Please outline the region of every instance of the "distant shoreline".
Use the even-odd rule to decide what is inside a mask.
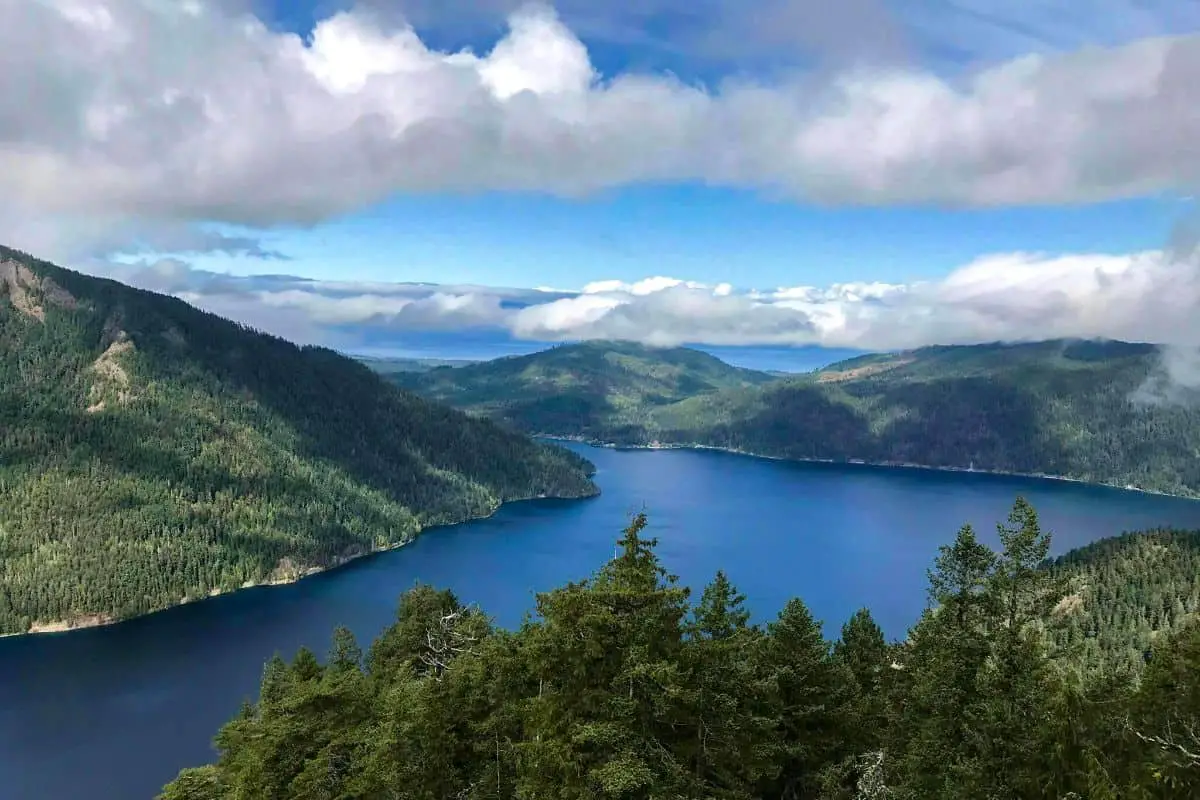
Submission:
[[[622,450],[700,450],[726,453],[745,457],[783,462],[825,464],[844,466],[869,467],[973,474],[1064,482],[1155,496],[1195,501],[1200,501],[1200,494],[1185,494],[1148,489],[1132,485],[1123,485],[1043,473],[1027,473],[954,466],[934,466],[916,463],[806,457],[789,457],[763,454],[740,449],[699,444],[660,443],[652,444],[623,444],[578,436],[565,436],[539,433],[531,435],[535,438],[553,441],[577,443],[599,448]]]
[[[376,548],[339,559],[327,566],[300,568],[295,574],[285,578],[270,578],[260,581],[249,581],[232,590],[224,591],[218,588],[211,589],[207,594],[129,617],[117,618],[101,613],[82,614],[73,619],[36,622],[29,630],[21,632],[0,633],[0,639],[53,634],[63,634],[90,629],[111,626],[165,612],[180,607],[210,600],[223,595],[231,595],[248,590],[290,585],[312,576],[329,573],[360,560],[400,549],[414,542],[418,537],[439,529],[454,527],[491,518],[503,508],[514,504],[544,500],[584,500],[599,496],[598,486],[596,493],[574,496],[565,496],[544,494],[510,499],[499,503],[487,513],[472,516],[456,522],[432,525],[420,529],[409,538],[384,548]]]

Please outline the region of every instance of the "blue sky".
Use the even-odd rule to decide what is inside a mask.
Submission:
[[[0,240],[76,268],[160,291],[287,338],[345,348],[415,348],[423,342],[541,343],[603,337],[727,347],[880,349],[1071,336],[1124,338],[1200,347],[1200,218],[1191,199],[1200,187],[1200,120],[1193,111],[1200,79],[1200,5],[1189,0],[841,0],[641,0],[529,2],[525,0],[186,0],[38,0],[0,6],[0,69],[20,91],[0,96]]]
[[[772,201],[755,192],[693,186],[659,186],[617,190],[597,198],[574,200],[517,194],[399,197],[354,215],[313,228],[273,232],[265,241],[293,259],[283,266],[288,273],[319,280],[416,281],[534,287],[578,288],[591,281],[615,279],[631,282],[652,275],[667,275],[707,283],[737,280],[741,286],[762,288],[859,280],[901,283],[937,278],[983,254],[1027,250],[1052,253],[1128,252],[1161,247],[1183,211],[1178,200],[1140,200],[1067,207],[954,210],[931,208],[821,208],[800,203]],[[263,271],[262,263],[233,256],[196,259],[203,267],[244,275]]]

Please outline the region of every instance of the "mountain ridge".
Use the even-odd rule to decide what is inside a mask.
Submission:
[[[408,541],[423,529],[489,515],[504,502],[541,496],[582,497],[597,493],[586,459],[428,401],[384,381],[366,367],[324,348],[298,346],[194,308],[181,300],[76,273],[17,251],[0,249],[0,468],[0,634],[127,618],[243,586],[290,579]]]
[[[591,412],[605,401],[574,387],[562,388],[552,399],[560,414],[507,413],[504,406],[521,393],[482,363],[457,376],[457,387],[431,386],[430,374],[404,376],[404,385],[478,415],[491,417],[527,433],[629,447],[704,447],[793,460],[908,466],[1057,478],[1172,495],[1200,497],[1200,405],[1134,402],[1134,396],[1158,370],[1158,348],[1150,344],[1055,339],[1047,342],[932,347],[895,353],[860,356],[808,373],[764,380],[741,386],[719,386],[667,402],[627,408],[619,426]],[[532,354],[524,363],[536,366],[539,354]]]
[[[712,355],[687,348],[656,348],[631,342],[591,341],[558,346],[529,355],[517,355],[461,366],[386,375],[394,383],[440,401],[457,401],[474,413],[489,416],[530,434],[556,432],[551,430],[534,430],[534,426],[548,420],[561,422],[584,415],[604,421],[596,430],[636,426],[644,409],[666,405],[699,393],[724,388],[741,388],[776,380],[776,376],[761,371],[732,366]]]

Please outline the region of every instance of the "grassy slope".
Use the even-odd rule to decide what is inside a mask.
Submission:
[[[194,309],[181,301],[76,273],[0,248],[0,501],[0,633],[61,620],[129,616],[248,583],[287,579],[361,553],[402,543],[427,526],[489,514],[503,501],[544,495],[579,496],[595,493],[587,461],[394,388],[361,364],[325,349],[301,348]]]

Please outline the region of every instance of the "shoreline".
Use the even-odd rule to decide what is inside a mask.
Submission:
[[[1199,502],[1200,495],[1189,495],[1043,473],[1028,473],[954,466],[934,466],[915,463],[769,455],[735,448],[698,444],[664,443],[640,444],[624,444],[574,435],[534,433],[529,438],[558,442],[567,442],[605,449],[636,451],[674,450],[707,451],[778,462],[958,473],[1073,483],[1084,486]],[[369,550],[339,559],[325,567],[306,567],[287,577],[267,578],[261,581],[249,581],[232,590],[211,589],[204,595],[130,617],[116,619],[107,614],[88,613],[73,620],[59,620],[36,623],[24,632],[0,633],[0,638],[60,634],[115,625],[217,597],[252,589],[289,585],[312,576],[329,573],[361,559],[400,549],[412,543],[420,536],[440,528],[452,527],[491,518],[506,505],[547,499],[584,500],[600,495],[598,486],[596,493],[576,496],[560,496],[544,494],[501,501],[492,510],[456,522],[432,525],[420,529],[408,539],[383,548]]]
[[[1200,501],[1200,494],[1183,494],[1143,488],[1137,486],[1085,480],[1068,476],[1040,473],[1027,473],[954,466],[934,466],[916,463],[806,457],[789,457],[763,454],[735,448],[698,444],[661,443],[649,444],[622,444],[579,436],[566,436],[538,433],[530,436],[553,441],[570,442],[605,449],[640,451],[667,450],[711,451],[751,458],[790,463],[825,464],[841,466],[867,467],[971,474],[1064,482],[1099,488],[1193,501]]]
[[[341,558],[325,567],[306,567],[285,578],[267,578],[261,581],[247,581],[235,589],[226,591],[219,588],[210,589],[206,594],[129,617],[116,618],[104,613],[86,613],[73,620],[57,620],[34,623],[29,630],[21,632],[0,633],[0,639],[58,634],[62,634],[117,625],[172,610],[180,607],[210,600],[223,595],[231,595],[248,590],[290,585],[310,577],[330,573],[359,560],[398,550],[414,542],[421,536],[438,529],[458,526],[491,518],[504,507],[513,504],[543,500],[586,500],[598,496],[601,492],[597,486],[597,491],[591,494],[575,496],[563,496],[544,494],[515,498],[499,502],[496,507],[484,514],[478,514],[456,522],[436,524],[421,528],[409,538],[383,548],[372,549]]]

